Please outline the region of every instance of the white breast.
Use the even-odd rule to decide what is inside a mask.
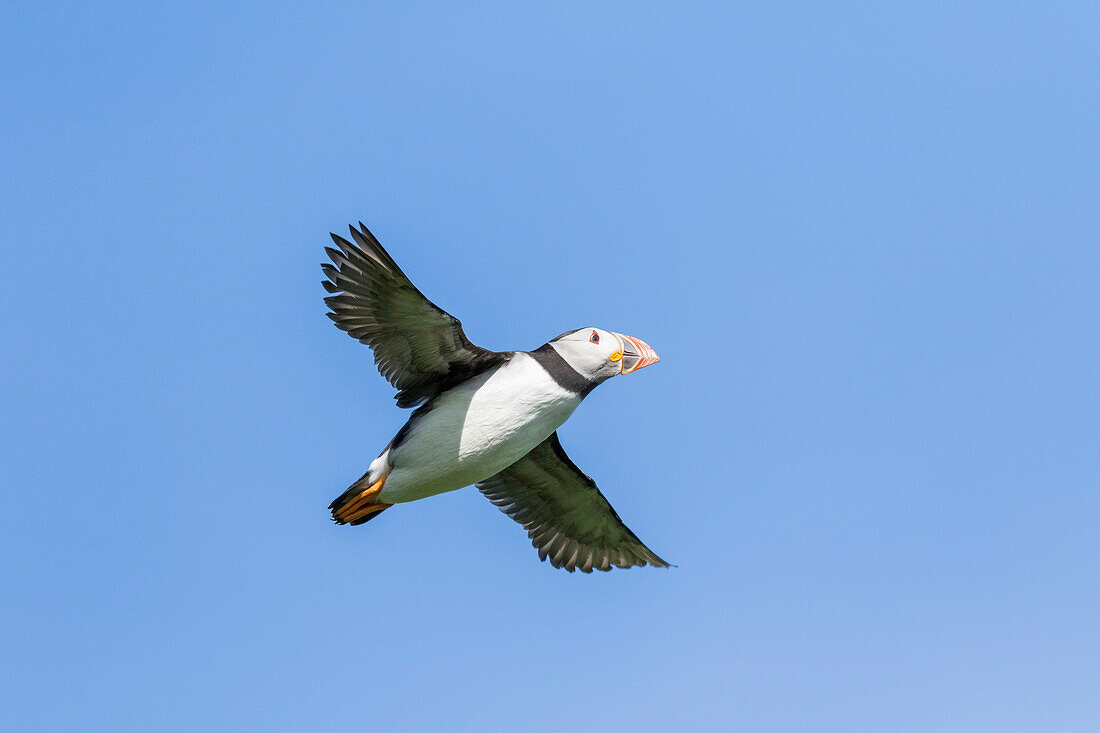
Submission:
[[[388,460],[392,468],[379,499],[388,503],[411,501],[472,484],[503,470],[544,440],[566,420],[580,403],[581,397],[562,388],[527,354],[520,352],[502,367],[474,378],[438,397],[427,414],[416,421],[403,441],[391,451]]]

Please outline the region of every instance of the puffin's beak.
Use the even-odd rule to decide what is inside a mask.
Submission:
[[[639,339],[624,334],[614,333],[620,342],[622,350],[620,374],[628,374],[649,365],[656,363],[660,360],[655,351],[647,344]]]

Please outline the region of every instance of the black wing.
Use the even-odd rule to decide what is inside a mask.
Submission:
[[[647,548],[622,521],[590,477],[584,474],[566,455],[555,432],[520,460],[499,473],[476,485],[488,499],[526,529],[542,560],[549,559],[554,567],[591,572],[594,568],[606,572],[612,565],[622,568],[645,565],[668,567],[668,563]]]
[[[359,230],[349,227],[354,244],[336,235],[331,235],[339,249],[325,248],[334,265],[323,264],[322,268],[328,279],[322,283],[331,296],[324,298],[332,312],[327,314],[340,329],[372,348],[379,371],[399,392],[396,396],[398,407],[413,407],[480,372],[506,360],[508,354],[489,351],[472,344],[466,337],[458,320],[429,301],[410,281],[367,228],[360,223]]]

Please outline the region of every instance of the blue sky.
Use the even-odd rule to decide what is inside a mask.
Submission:
[[[1100,72],[1096,4],[804,4],[637,3],[306,5],[7,3],[0,8],[2,349],[0,540],[0,727],[9,730],[429,730],[1094,731],[1100,716],[1100,248]],[[395,509],[363,528],[334,527],[324,507],[362,471],[404,421],[368,352],[325,319],[319,265],[329,233],[362,218],[426,295],[463,320],[470,339],[491,349],[532,349],[562,331],[592,324],[642,337],[662,354],[661,364],[597,389],[560,433],[564,446],[645,542],[679,567],[580,576],[539,563],[523,532],[471,488]]]

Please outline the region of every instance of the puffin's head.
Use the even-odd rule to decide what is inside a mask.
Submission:
[[[627,374],[659,361],[659,357],[653,349],[643,341],[630,336],[593,327],[588,327],[564,333],[549,343],[567,363],[585,377],[600,382],[618,374]]]

